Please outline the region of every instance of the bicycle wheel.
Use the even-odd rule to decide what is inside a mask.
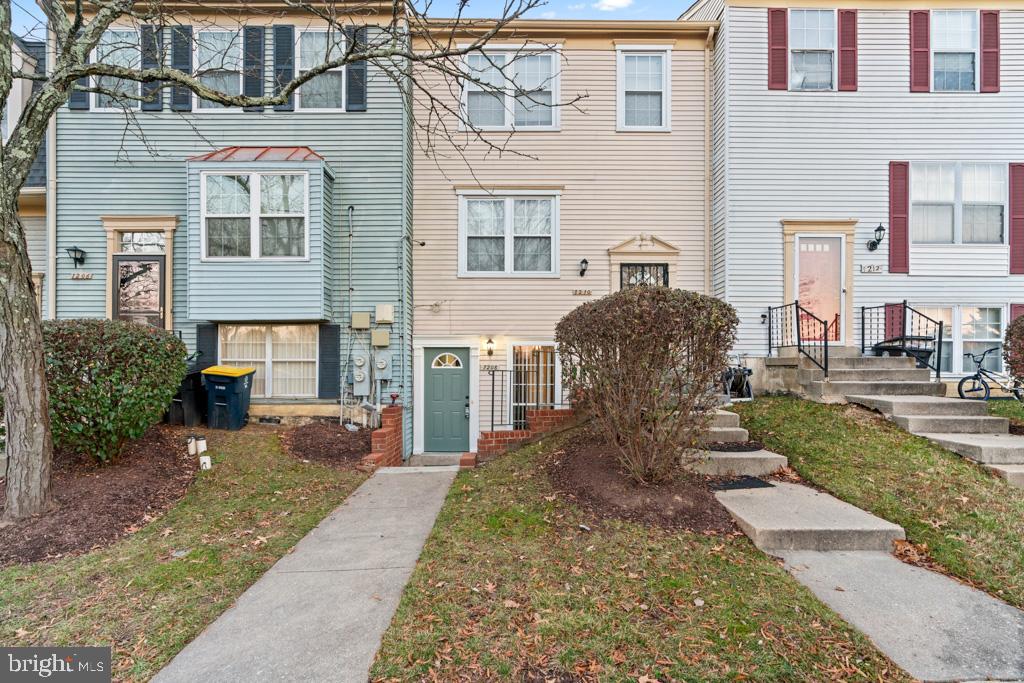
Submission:
[[[961,398],[966,399],[988,401],[990,394],[990,387],[984,379],[977,376],[963,377],[958,384],[958,393]]]
[[[1020,402],[1024,402],[1024,386],[1020,381],[1015,379],[1013,383],[1011,391],[1015,399]]]
[[[747,400],[752,400],[753,398],[752,386],[749,380],[743,382],[742,387],[739,398]]]

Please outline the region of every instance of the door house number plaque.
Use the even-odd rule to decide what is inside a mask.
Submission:
[[[879,264],[860,264],[859,269],[861,273],[882,273],[882,266]]]
[[[70,275],[70,280],[93,280],[93,272],[75,272]]]

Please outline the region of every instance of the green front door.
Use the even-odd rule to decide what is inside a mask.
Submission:
[[[424,350],[425,370],[424,397],[425,441],[424,450],[428,452],[466,452],[469,448],[469,353],[467,349],[428,348]]]

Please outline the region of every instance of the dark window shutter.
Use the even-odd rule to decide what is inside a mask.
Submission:
[[[68,108],[72,110],[88,110],[90,106],[91,93],[86,91],[73,89],[69,94],[68,104]],[[76,81],[76,85],[80,88],[89,88],[89,77],[84,77]],[[86,64],[90,61],[89,55],[86,55]]]
[[[346,112],[367,111],[367,64],[365,60],[350,63],[346,67]],[[350,28],[346,29],[346,36],[355,51],[364,49],[367,43],[367,30],[364,26],[358,29]]]
[[[926,10],[911,10],[909,15],[910,27],[910,92],[930,92],[930,12]]]
[[[288,25],[275,25],[273,29],[273,44],[275,94],[279,94],[282,90],[295,76],[294,62],[295,36],[294,26]],[[294,111],[294,94],[289,96],[287,103],[274,106],[275,111]]]
[[[218,354],[218,326],[214,323],[201,323],[196,325],[196,349],[199,353],[196,363],[196,369],[201,370],[217,364]]]
[[[1010,322],[1014,321],[1020,316],[1024,315],[1024,304],[1016,303],[1010,303]]]
[[[987,93],[999,92],[1000,88],[1000,23],[998,10],[981,10],[980,15],[980,43],[981,53],[980,76],[980,91]]]
[[[903,336],[905,332],[904,307],[903,303],[889,303],[885,305],[885,340],[889,340],[899,338]]]
[[[787,9],[768,8],[768,89],[788,90],[788,20]]]
[[[1014,274],[1024,274],[1024,164],[1014,163],[1009,165],[1009,203],[1010,225],[1009,233],[1010,263],[1009,273]]]
[[[909,162],[894,161],[889,164],[889,273],[909,273]]]
[[[155,69],[161,67],[161,61],[163,38],[162,26],[143,25],[140,32],[141,64],[142,69]],[[142,83],[142,94],[144,98],[152,98],[151,101],[143,101],[140,108],[144,111],[161,111],[163,107],[161,81],[156,81]]]
[[[857,10],[842,9],[838,11],[838,91],[856,91],[858,86],[858,41]]]
[[[318,383],[319,387],[318,396],[323,399],[335,399],[341,397],[340,356],[340,346],[341,326],[334,324],[324,324],[319,326],[319,354],[318,358],[319,374]]]
[[[171,68],[190,74],[193,70],[192,63],[192,26],[172,26],[171,31]],[[171,110],[176,111],[192,111],[192,92],[187,87],[180,85],[173,85],[171,95]]]
[[[262,97],[264,93],[264,75],[265,31],[263,26],[244,27],[243,54],[243,95],[251,97]],[[256,112],[263,111],[263,106],[242,108],[248,112]]]

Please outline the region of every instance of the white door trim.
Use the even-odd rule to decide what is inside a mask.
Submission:
[[[840,320],[841,324],[839,332],[839,337],[835,344],[844,345],[847,338],[847,329],[848,325],[846,299],[848,294],[846,288],[846,235],[842,233],[820,232],[797,232],[794,236],[793,291],[797,300],[799,300],[800,266],[800,242],[802,238],[834,238],[838,240],[840,248],[839,258],[840,262],[840,269],[838,278],[840,298],[839,303]]]
[[[474,337],[472,341],[465,339],[455,341],[439,339],[414,340],[413,347],[413,454],[424,454],[425,433],[424,412],[425,403],[424,388],[425,369],[424,349],[428,347],[443,347],[455,349],[465,349],[469,351],[469,381],[470,403],[469,434],[469,452],[477,453],[480,426],[479,403],[479,373],[480,354],[478,341]]]

